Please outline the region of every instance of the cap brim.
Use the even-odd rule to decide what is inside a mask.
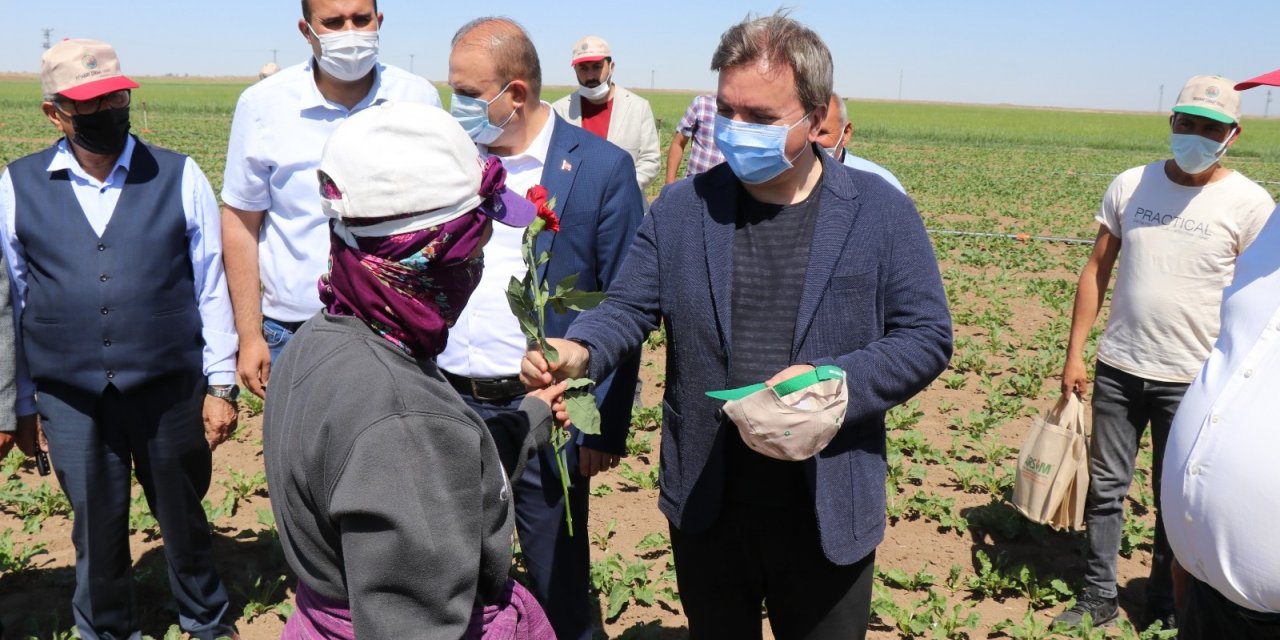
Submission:
[[[570,66],[575,66],[580,63],[589,62],[601,61],[608,57],[604,55],[594,55],[590,56],[586,56],[573,59]]]
[[[511,227],[526,227],[537,217],[537,209],[533,203],[506,188],[496,202],[496,206],[491,208],[483,205],[478,210],[495,221]]]
[[[1220,122],[1228,124],[1235,124],[1236,120],[1229,116],[1213,109],[1191,105],[1173,107],[1172,112],[1205,117]]]
[[[1280,68],[1273,71],[1239,83],[1234,86],[1237,91],[1249,89],[1261,85],[1280,86]]]
[[[92,99],[118,90],[139,88],[138,84],[125,76],[121,75],[94,81],[58,92],[59,94],[69,99],[78,101]]]

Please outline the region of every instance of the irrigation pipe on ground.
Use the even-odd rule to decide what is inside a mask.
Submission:
[[[1005,238],[1025,242],[1029,240],[1036,240],[1050,242],[1058,242],[1072,244],[1093,244],[1096,240],[1067,237],[1043,236],[1034,236],[1024,233],[1000,233],[948,230],[930,229],[925,229],[929,234],[974,237]]]

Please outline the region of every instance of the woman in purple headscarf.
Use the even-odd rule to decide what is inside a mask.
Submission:
[[[319,171],[325,214],[333,218],[330,272],[318,284],[325,309],[302,326],[275,364],[264,419],[264,453],[273,507],[285,556],[298,578],[295,613],[285,628],[284,638],[554,638],[543,614],[529,593],[509,579],[513,518],[509,477],[519,474],[527,458],[549,440],[553,406],[563,420],[562,388],[530,393],[517,412],[484,422],[468,409],[437,368],[433,359],[445,346],[449,328],[481,278],[483,246],[491,232],[491,221],[522,227],[534,218],[533,205],[504,189],[501,164],[480,163],[473,143],[448,113],[422,105],[388,103],[357,113],[340,126],[326,144]]]

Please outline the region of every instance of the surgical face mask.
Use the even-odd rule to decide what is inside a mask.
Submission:
[[[373,68],[376,63],[379,44],[379,31],[346,30],[318,35],[308,22],[308,27],[321,46],[321,55],[318,61],[321,68],[328,74],[341,81],[351,82],[364,78]]]
[[[1175,162],[1180,169],[1189,174],[1199,174],[1209,169],[1225,154],[1231,135],[1230,131],[1227,137],[1220,143],[1211,139],[1192,134],[1186,134],[1172,133],[1170,146]]]
[[[598,85],[594,87],[589,87],[579,84],[578,89],[578,93],[588,100],[594,102],[602,99],[609,94],[612,73],[611,71],[609,77],[601,79]]]
[[[509,82],[494,98],[488,101],[478,98],[460,95],[453,93],[451,97],[450,112],[475,143],[483,145],[491,145],[503,132],[503,128],[511,119],[514,115],[514,109],[501,124],[495,125],[489,120],[488,107],[502,95],[510,86]]]
[[[112,155],[118,153],[124,148],[130,127],[129,106],[115,109],[104,109],[92,114],[71,116],[74,130],[71,141],[89,152],[101,155]]]
[[[823,147],[824,151],[835,160],[840,161],[844,147],[845,141],[843,131],[835,146],[829,148]]]
[[[746,184],[758,184],[769,181],[792,167],[792,163],[800,154],[792,158],[785,157],[786,141],[790,130],[809,119],[807,114],[791,125],[768,125],[733,121],[720,115],[715,116],[715,143],[737,177]]]

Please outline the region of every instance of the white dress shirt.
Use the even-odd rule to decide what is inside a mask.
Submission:
[[[1184,396],[1174,420],[1164,456],[1161,507],[1168,540],[1178,560],[1186,570],[1236,604],[1260,612],[1280,612],[1280,545],[1275,544],[1275,535],[1280,526],[1280,466],[1275,458],[1280,449],[1280,408],[1270,402],[1280,397],[1280,215],[1273,214],[1253,244],[1239,257],[1234,282],[1224,291],[1220,335],[1205,365]]]
[[[259,267],[263,293],[262,314],[281,322],[303,322],[321,309],[317,281],[327,269],[330,244],[328,219],[322,214],[317,171],[325,142],[335,129],[353,113],[386,101],[418,102],[440,107],[439,92],[423,78],[391,66],[379,65],[370,93],[351,109],[327,100],[315,85],[311,62],[291,66],[247,88],[239,98],[232,123],[221,196],[224,203],[242,211],[266,211],[258,239]]]
[[[194,295],[202,321],[203,351],[202,355],[203,369],[209,384],[231,384],[235,382],[235,357],[238,345],[223,267],[219,208],[210,183],[194,160],[187,156],[183,170],[181,191],[194,283]],[[10,174],[6,171],[0,178],[0,239],[3,243],[7,265],[10,270],[17,350],[17,415],[35,414],[35,386],[28,373],[21,337],[21,319],[27,291],[27,262],[22,239],[16,232],[15,194]],[[134,136],[129,136],[120,157],[104,182],[86,173],[76,159],[65,138],[59,141],[57,151],[48,168],[49,172],[67,169],[75,197],[96,234],[101,237],[111,219],[125,183],[136,142]]]
[[[484,270],[480,283],[450,331],[447,347],[437,358],[438,367],[457,375],[476,378],[510,377],[518,375],[521,361],[527,349],[527,341],[510,309],[506,293],[511,277],[522,278],[525,272],[521,249],[524,229],[494,223],[492,237],[484,249]],[[506,157],[498,156],[507,172],[506,188],[522,196],[532,187],[540,183],[555,122],[555,115],[549,104],[542,102],[548,116],[546,123],[524,153]]]

